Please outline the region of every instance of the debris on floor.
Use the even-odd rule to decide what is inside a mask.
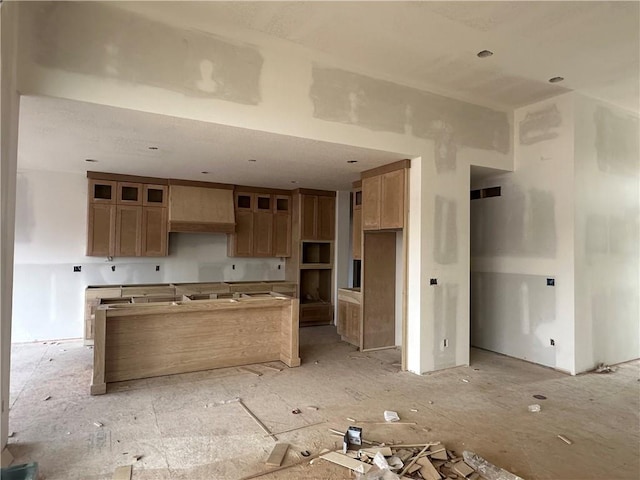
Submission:
[[[281,465],[284,458],[289,448],[289,443],[277,443],[273,448],[270,454],[265,463],[268,466],[277,467]]]
[[[397,422],[401,419],[400,418],[397,412],[385,410],[383,415],[386,422]]]
[[[97,421],[92,423],[97,427],[103,427],[103,424],[100,422]]]
[[[243,367],[245,366],[241,367],[240,366],[239,370],[252,374],[259,377],[260,376],[262,376],[262,373],[248,367]]]
[[[541,408],[539,404],[533,404],[528,406],[528,410],[529,412],[536,413],[541,411]]]
[[[320,458],[342,466],[356,473],[356,478],[360,480],[398,480],[421,479],[426,480],[459,479],[477,480],[481,478],[487,480],[522,480],[521,478],[501,468],[494,465],[472,452],[464,451],[461,457],[438,442],[432,442],[417,446],[391,445],[376,447],[363,447],[357,450],[351,449],[345,452],[333,451],[320,455]]]
[[[565,436],[560,434],[558,434],[557,437],[561,440],[569,445],[573,444],[573,441],[572,441]]]
[[[546,400],[547,398],[546,396],[539,394],[534,394],[533,397],[540,400]]]
[[[602,364],[598,364],[595,370],[595,373],[606,374],[615,372],[618,368],[614,367],[601,363]]]

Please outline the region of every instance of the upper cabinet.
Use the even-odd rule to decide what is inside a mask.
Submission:
[[[403,161],[384,167],[367,172],[363,172],[362,187],[362,230],[376,230],[399,229],[404,228],[405,206],[405,179],[408,162]]]
[[[168,215],[170,232],[232,233],[235,229],[234,200],[232,185],[208,184],[201,182],[173,181],[172,179],[169,192],[169,210]]]
[[[228,236],[228,256],[237,257],[287,257],[291,255],[291,197],[279,191],[239,186],[234,196],[235,202],[235,211],[237,223],[235,232]]]
[[[335,192],[331,192],[333,196],[322,194],[302,193],[300,196],[300,207],[301,213],[300,226],[300,240],[334,240],[335,234]]]
[[[111,256],[126,257],[149,256],[167,256],[167,185],[128,181],[131,177],[113,174],[102,174],[89,172],[87,256]],[[147,179],[153,181],[164,181],[161,179]]]

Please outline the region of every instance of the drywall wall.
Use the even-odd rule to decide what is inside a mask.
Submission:
[[[469,253],[466,247],[469,236],[469,164],[506,170],[513,170],[510,117],[503,113],[410,89],[411,128],[382,130],[369,119],[387,116],[397,117],[398,105],[386,102],[385,98],[396,98],[400,87],[384,72],[358,71],[328,56],[257,32],[218,24],[211,18],[210,28],[216,39],[226,43],[254,46],[263,60],[258,76],[259,98],[256,104],[213,95],[196,97],[175,86],[174,79],[162,79],[162,71],[153,86],[130,75],[118,76],[104,72],[109,64],[103,52],[111,43],[78,42],[72,47],[74,54],[82,58],[102,58],[103,62],[82,70],[61,60],[47,63],[41,60],[42,40],[30,30],[39,7],[26,3],[20,5],[24,27],[21,31],[26,38],[20,59],[20,88],[26,94],[47,95],[235,126],[399,153],[420,164],[420,168],[410,168],[411,202],[409,237],[409,276],[407,365],[411,371],[419,373],[449,366],[452,358],[456,365],[468,364],[469,342]],[[359,120],[324,119],[316,115],[314,100],[319,105],[350,95],[345,84],[330,92],[315,91],[322,84],[314,78],[314,68],[338,70],[355,74],[358,81],[371,85],[366,98],[374,110],[356,110]],[[119,20],[112,33],[119,48],[111,53],[117,57],[125,50],[153,57],[158,55],[152,43],[132,44],[127,25],[137,21],[131,13],[113,11]],[[435,356],[442,339],[436,337],[434,310],[445,324],[456,323],[448,329],[455,333],[447,348],[454,353],[441,362]],[[434,257],[434,239],[443,221],[456,227],[448,232],[457,245],[453,250],[442,247],[445,257]],[[431,276],[449,286],[448,298],[456,298],[455,310],[436,307],[435,289],[428,287]],[[162,55],[167,65],[180,65],[185,51],[169,47]],[[93,4],[85,3],[81,17],[70,29],[92,24]],[[146,24],[150,36],[166,31],[166,25],[152,22]],[[436,222],[435,198],[436,194],[448,202]],[[171,26],[171,38],[183,38],[186,34],[179,27]],[[210,55],[208,51],[198,51],[203,61]],[[75,4],[69,3],[64,8],[75,9]],[[384,77],[388,83],[374,81]],[[75,31],[74,39],[83,38]]]
[[[10,357],[11,349],[10,343],[11,333],[13,275],[15,196],[18,132],[19,98],[17,90],[17,41],[18,25],[16,4],[0,3],[0,366],[1,408],[0,431],[0,451],[4,450],[8,437],[9,407]]]
[[[14,290],[14,303],[12,340],[16,342],[77,337],[83,334],[84,290],[87,285],[256,280],[284,280],[284,263],[276,258],[255,259],[227,257],[227,237],[223,234],[170,234],[168,257],[146,258],[114,258],[112,262],[104,258],[85,256],[87,211],[87,178],[79,174],[35,171],[20,171],[17,176]],[[72,271],[75,265],[83,267],[79,273]]]
[[[614,364],[640,357],[640,183],[640,170],[639,121],[637,116],[593,99],[576,94],[575,103],[575,304],[576,371],[580,372],[594,368],[599,363]]]
[[[516,110],[515,115],[514,149],[516,172],[483,178],[472,185],[472,189],[501,186],[501,196],[471,200],[471,341],[472,345],[575,373],[573,262],[574,223],[573,197],[574,192],[573,99],[570,93]],[[547,286],[547,279],[552,279],[555,286]]]

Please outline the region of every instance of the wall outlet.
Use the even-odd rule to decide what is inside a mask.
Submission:
[[[116,271],[116,267],[117,266],[113,265],[111,267],[112,272],[115,272]]]
[[[156,265],[155,270],[156,272],[160,271],[160,266],[158,265]]]
[[[437,285],[437,279],[435,278],[431,278],[430,281],[430,285]]]
[[[551,346],[555,346],[555,341],[554,339],[550,339],[550,344]]]
[[[81,272],[81,268],[83,267],[80,266],[74,266],[73,269],[74,274],[76,272]]]
[[[547,286],[555,286],[555,279],[553,278],[547,278],[546,282]]]
[[[232,270],[235,270],[235,264],[232,264]]]
[[[281,268],[281,265],[278,265],[278,270],[282,269]]]
[[[444,338],[446,339],[443,339],[443,344],[444,348],[447,348],[449,345],[448,339]]]

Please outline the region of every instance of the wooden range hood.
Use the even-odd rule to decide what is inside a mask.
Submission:
[[[168,232],[209,233],[234,233],[236,228],[234,206],[234,194],[233,185],[170,179],[169,184]]]

